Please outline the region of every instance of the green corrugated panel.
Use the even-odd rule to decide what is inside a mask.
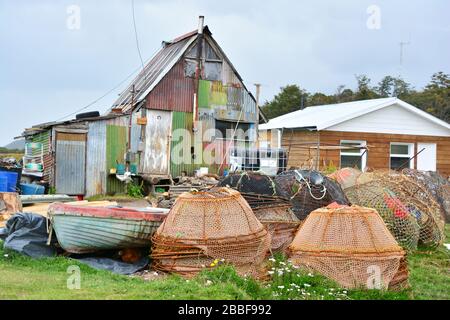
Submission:
[[[109,170],[116,167],[116,163],[124,163],[124,156],[126,152],[127,136],[127,128],[123,126],[107,125],[107,133],[106,156],[107,172],[109,174]],[[125,190],[124,183],[118,180],[114,175],[108,175],[107,184],[107,193],[123,193]]]
[[[38,143],[42,143],[43,145],[43,150],[44,154],[47,154],[49,152],[50,144],[50,130],[48,130],[37,134],[33,136],[32,137],[30,141],[26,141],[29,142]],[[40,150],[33,150],[33,155],[40,154]]]
[[[184,129],[188,130],[189,134],[192,134],[193,122],[193,113],[177,112],[174,111],[172,114],[172,133],[177,129]],[[194,170],[195,166],[192,162],[179,164],[174,163],[171,154],[170,174],[174,177],[180,176],[182,171],[186,171],[188,175],[192,175]],[[171,141],[171,153],[175,147],[179,147],[179,144],[183,144],[182,149],[190,153],[190,149],[192,141],[184,141],[184,139],[181,141]]]
[[[198,108],[208,108],[210,107],[209,103],[209,99],[211,84],[211,82],[206,80],[200,80],[199,83],[198,103]]]

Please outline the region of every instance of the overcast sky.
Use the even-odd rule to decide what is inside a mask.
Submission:
[[[207,25],[243,78],[248,88],[254,90],[253,83],[262,83],[262,100],[269,100],[286,84],[297,84],[309,91],[332,93],[342,84],[353,89],[355,85],[354,74],[367,74],[375,84],[385,75],[399,74],[400,41],[409,42],[404,48],[403,77],[417,88],[424,87],[433,73],[439,71],[450,72],[450,0],[413,1],[409,0],[370,1],[360,0],[334,1],[247,1],[243,0],[213,1],[165,1],[135,0],[136,23],[142,56],[146,60],[159,49],[162,42],[197,28],[198,15],[203,14]],[[7,144],[26,127],[64,117],[95,100],[117,85],[139,67],[140,61],[136,47],[130,0],[60,0],[0,0],[0,146]],[[105,111],[128,82],[85,111]],[[75,19],[77,13],[69,9],[74,5],[80,9],[80,24]]]

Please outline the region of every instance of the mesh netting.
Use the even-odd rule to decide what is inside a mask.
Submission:
[[[341,186],[343,190],[347,189],[354,186],[358,183],[362,183],[371,181],[373,174],[370,172],[361,172],[360,170],[353,168],[342,168],[327,176],[330,178],[338,182]]]
[[[290,199],[292,204],[294,213],[300,220],[304,220],[311,211],[328,205],[334,202],[345,205],[350,204],[345,194],[339,184],[335,181],[327,177],[316,171],[300,170],[290,170],[282,173],[275,177],[275,184],[280,191],[280,195]]]
[[[271,249],[272,253],[279,252],[285,252],[287,248],[291,243],[300,224],[299,220],[292,211],[290,205],[268,205],[270,206],[255,208],[254,212],[259,221],[266,227],[271,236]]]
[[[240,274],[256,274],[259,266],[267,254],[270,247],[270,235],[264,227],[258,220],[252,210],[239,192],[228,188],[214,188],[207,192],[198,192],[184,193],[179,196],[164,222],[158,229],[153,238],[153,246],[152,255],[154,268],[166,272],[175,272],[187,276],[192,275],[210,266],[215,259],[223,260],[234,265]]]
[[[440,216],[439,207],[426,188],[404,175],[396,172],[377,172],[372,174],[372,181],[366,183],[358,184],[353,187],[346,189],[346,193],[350,201],[354,204],[374,208],[378,211],[389,229],[401,246],[408,250],[416,250],[418,243],[431,248],[438,246],[444,239],[444,223]]]
[[[440,207],[442,216],[447,222],[450,222],[450,182],[436,172],[424,171],[420,171],[412,169],[404,169],[403,172],[405,175],[428,190]]]
[[[236,173],[230,174],[223,179],[218,183],[218,186],[225,187],[230,187],[237,190],[241,192],[258,194],[263,195],[276,195],[279,193],[275,184],[272,178],[262,173],[249,171],[245,171],[241,173]]]
[[[379,281],[374,283],[383,288],[388,288],[390,282],[398,272],[400,261],[404,256],[404,252],[394,239],[376,210],[357,206],[342,206],[334,203],[327,207],[315,210],[311,213],[297,233],[289,249],[292,263],[319,273],[335,281],[344,287],[349,288],[367,287],[371,280]],[[369,276],[375,272],[375,279]]]

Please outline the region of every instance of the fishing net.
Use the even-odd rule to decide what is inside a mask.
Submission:
[[[245,171],[241,173],[236,173],[230,174],[223,179],[218,183],[218,186],[225,187],[230,187],[244,193],[251,193],[265,195],[278,195],[279,193],[277,186],[272,178],[262,173],[249,171]]]
[[[291,262],[296,265],[319,273],[335,281],[345,288],[358,288],[362,287],[377,288],[388,288],[389,284],[398,271],[401,260],[404,256],[404,252],[394,239],[375,209],[353,206],[342,206],[334,203],[326,207],[318,209],[311,213],[297,233],[289,249]]]
[[[389,284],[389,290],[402,290],[407,288],[410,287],[409,282],[409,273],[406,254],[405,255],[405,256],[400,259],[400,262],[398,270]]]
[[[440,216],[439,207],[430,194],[424,187],[410,179],[406,175],[396,172],[385,172],[381,171],[373,174],[373,180],[369,182],[355,185],[355,186],[346,190],[346,194],[351,202],[357,205],[374,208],[377,210],[400,245],[407,250],[416,250],[419,243],[424,246],[432,248],[441,244],[444,239],[444,224]]]
[[[300,220],[304,220],[311,211],[328,205],[334,202],[345,205],[350,204],[340,185],[335,181],[327,177],[316,171],[302,170],[290,170],[282,173],[275,177],[275,183],[281,196],[285,197],[290,199],[292,204],[294,213]]]
[[[187,276],[193,275],[203,269],[214,266],[218,260],[233,264],[240,274],[257,274],[258,269],[269,250],[271,241],[269,233],[258,220],[252,210],[239,192],[228,188],[214,188],[207,192],[194,192],[181,194],[177,199],[165,220],[153,237],[153,248],[151,256],[153,260],[153,267],[158,270],[177,273]]]
[[[253,210],[259,221],[266,227],[271,236],[271,249],[272,253],[278,252],[282,252],[284,253],[292,241],[299,226],[300,222],[291,209],[291,205],[276,205],[272,206],[262,207]]]
[[[449,222],[450,222],[450,181],[449,181],[436,172],[426,171],[420,171],[412,169],[404,169],[403,172],[410,179],[426,188],[433,197],[433,198],[438,204],[440,206],[442,218]]]

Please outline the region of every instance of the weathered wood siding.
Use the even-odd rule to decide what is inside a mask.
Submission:
[[[389,169],[390,159],[390,143],[395,142],[414,143],[416,152],[418,152],[417,143],[421,142],[428,143],[436,143],[437,147],[437,171],[444,175],[450,175],[450,137],[427,136],[394,134],[368,133],[354,132],[325,131],[320,131],[320,142],[322,146],[329,145],[339,145],[341,140],[361,140],[366,141],[369,148],[367,156],[367,167],[374,169]],[[282,146],[288,149],[291,144],[290,150],[288,166],[306,167],[304,163],[315,163],[316,158],[315,153],[299,146],[300,142],[310,142],[312,146],[317,139],[317,132],[308,132],[294,131],[292,139],[291,132],[285,130],[282,140]],[[339,168],[340,166],[340,150],[321,150],[319,163],[321,169],[328,165],[333,164]],[[415,169],[417,165],[416,158],[414,164]]]

